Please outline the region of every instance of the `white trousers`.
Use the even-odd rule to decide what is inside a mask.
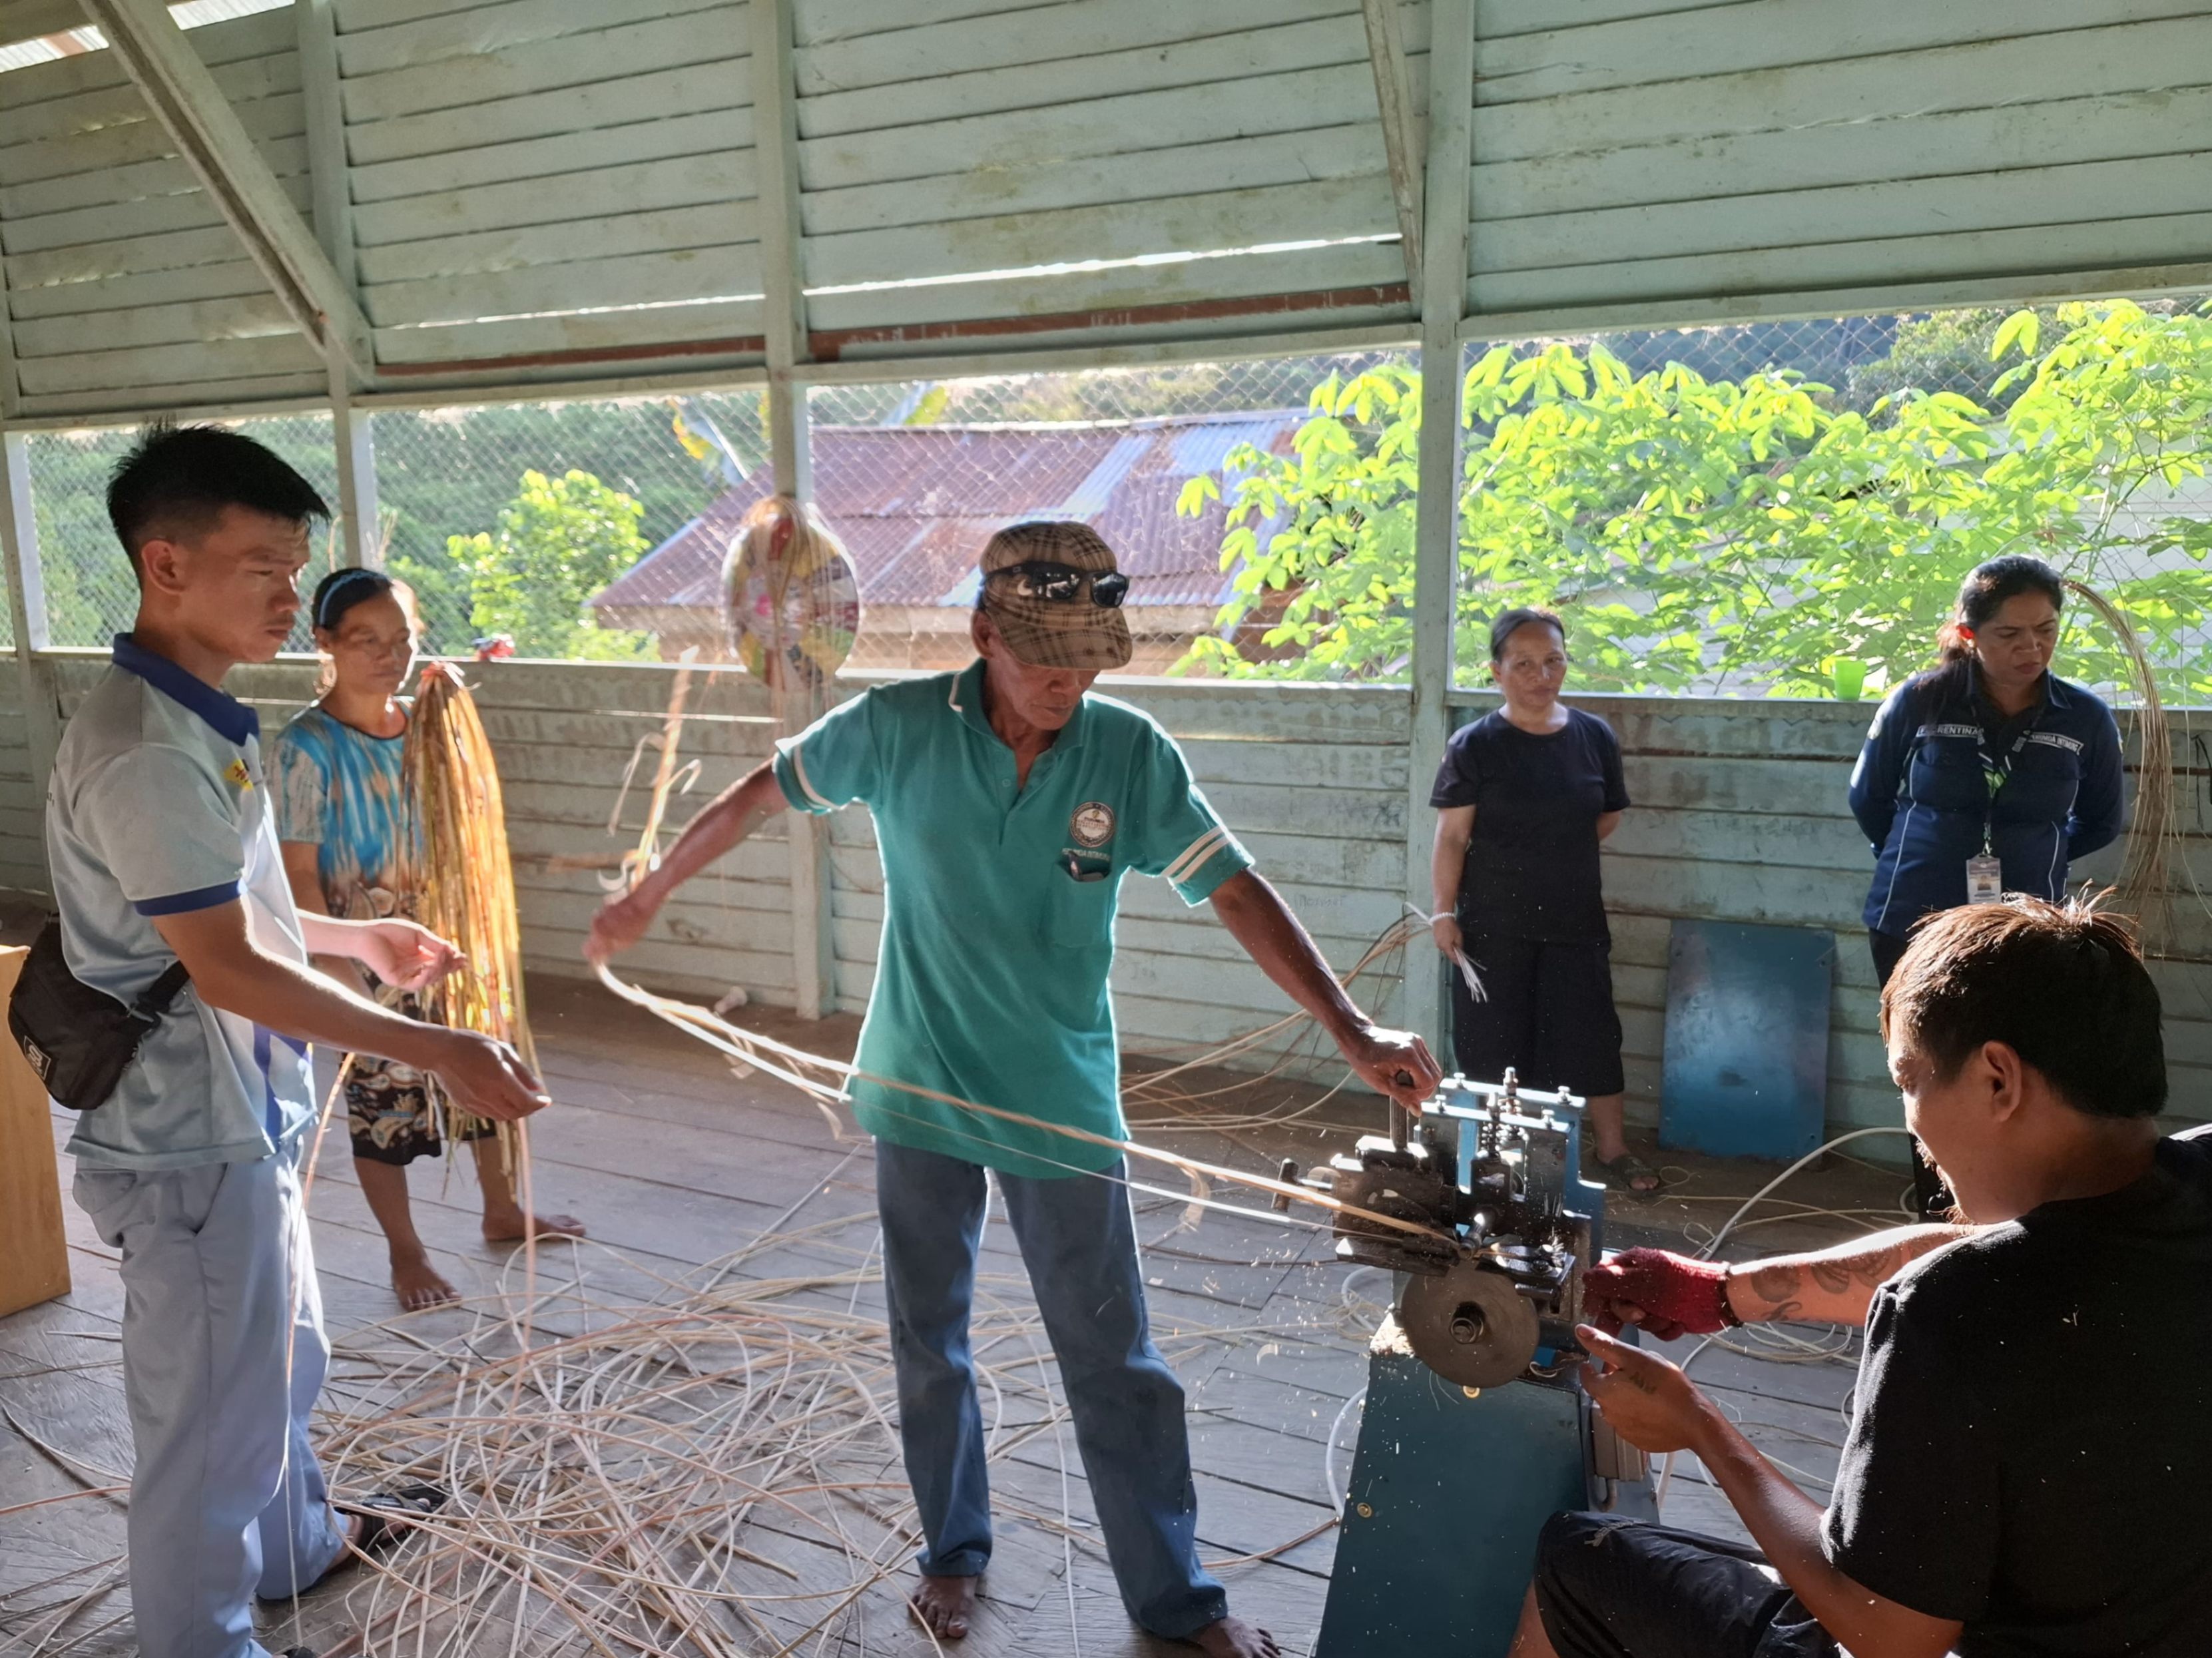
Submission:
[[[306,1430],[330,1356],[297,1172],[302,1141],[285,1151],[262,1161],[139,1174],[80,1164],[73,1193],[107,1243],[121,1251],[125,1299],[121,1347],[136,1456],[128,1517],[129,1575],[142,1658],[254,1658],[252,1597],[284,1598],[314,1583],[343,1549]]]

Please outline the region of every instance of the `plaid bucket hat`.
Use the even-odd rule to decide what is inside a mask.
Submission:
[[[1119,574],[1115,554],[1097,531],[1079,521],[1033,520],[1006,526],[992,535],[981,556],[981,604],[1017,659],[1032,666],[1103,671],[1125,667],[1134,652],[1118,595],[1104,603],[1093,578]],[[1036,567],[1051,566],[1081,574],[1066,597],[1045,597]]]

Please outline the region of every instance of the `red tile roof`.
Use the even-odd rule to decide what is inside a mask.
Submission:
[[[1079,518],[1101,531],[1133,578],[1132,605],[1216,605],[1226,596],[1230,579],[1218,563],[1226,506],[1213,501],[1198,519],[1177,517],[1175,503],[1188,478],[1220,467],[1228,451],[1245,442],[1270,453],[1287,453],[1304,413],[1286,411],[1106,423],[813,428],[811,440],[816,501],[854,557],[864,605],[928,605],[957,601],[987,537],[1001,525],[1027,517]],[[720,610],[720,568],[738,522],[767,489],[767,477],[756,473],[669,538],[591,601],[595,608],[673,607]]]

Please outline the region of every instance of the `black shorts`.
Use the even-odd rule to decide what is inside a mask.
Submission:
[[[1525,1087],[1547,1091],[1560,1087],[1587,1098],[1622,1093],[1621,1028],[1613,999],[1608,944],[1601,940],[1571,943],[1544,942],[1476,931],[1462,921],[1464,945],[1483,985],[1485,999],[1474,1000],[1460,971],[1451,970],[1454,1051],[1458,1070],[1471,1079],[1495,1082],[1510,1066]]]
[[[1595,1513],[1554,1515],[1540,1534],[1534,1578],[1536,1601],[1547,1634],[1561,1658],[1839,1658],[1839,1648],[1790,1591],[1770,1576],[1757,1552],[1698,1534]]]

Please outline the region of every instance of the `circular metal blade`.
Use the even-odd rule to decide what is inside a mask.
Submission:
[[[1463,1262],[1441,1275],[1413,1278],[1401,1299],[1398,1320],[1415,1355],[1446,1381],[1476,1388],[1501,1385],[1522,1375],[1536,1353],[1540,1333],[1537,1313],[1504,1275]]]

